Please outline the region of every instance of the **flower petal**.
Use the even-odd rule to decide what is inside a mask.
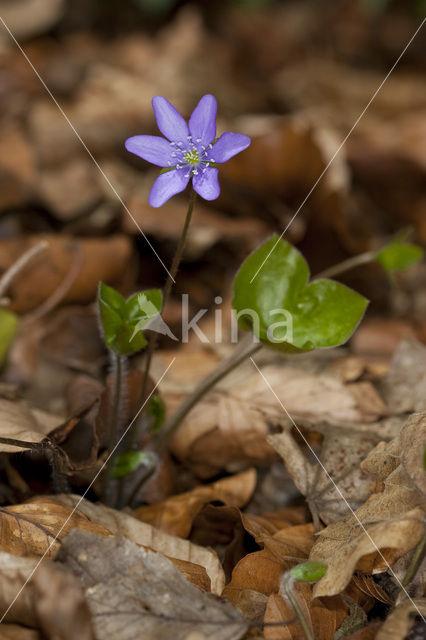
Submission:
[[[189,134],[189,129],[184,119],[180,114],[167,99],[161,96],[157,96],[152,99],[152,103],[158,127],[162,134],[171,141],[181,141],[187,143],[187,138]]]
[[[216,136],[216,125],[217,103],[215,97],[212,95],[208,94],[203,96],[194,110],[189,121],[189,130],[194,144],[202,144],[206,146],[211,143],[212,143]]]
[[[200,169],[198,175],[193,175],[193,185],[195,190],[200,196],[206,200],[213,200],[219,197],[220,191],[220,186],[218,180],[218,168],[208,167],[204,172]]]
[[[247,136],[242,134],[228,133],[223,134],[217,141],[209,152],[208,155],[209,160],[216,163],[223,163],[227,161],[235,155],[246,149],[250,145],[251,139]]]
[[[142,135],[137,135],[126,140],[125,145],[126,149],[132,153],[155,165],[162,167],[166,167],[176,165],[176,160],[171,156],[173,149],[168,141],[163,138],[158,136]]]
[[[160,207],[173,196],[183,191],[188,184],[190,177],[185,167],[184,169],[174,170],[163,173],[157,178],[152,187],[149,196],[149,204],[153,207]]]

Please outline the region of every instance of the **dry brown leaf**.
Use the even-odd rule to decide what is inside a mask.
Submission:
[[[372,597],[379,601],[389,605],[393,605],[394,601],[380,586],[374,579],[373,577],[359,573],[360,574],[354,574],[353,579],[353,583],[359,590],[367,595]]]
[[[65,221],[91,211],[102,198],[102,192],[98,172],[89,158],[79,157],[69,161],[66,165],[60,165],[49,169],[45,169],[41,175],[38,186],[42,200],[57,218]],[[77,183],[79,188],[74,188]]]
[[[67,535],[72,528],[88,531],[98,535],[111,536],[110,531],[98,523],[93,523],[79,511],[72,513],[72,509],[61,505],[51,499],[43,497],[34,499],[23,504],[0,508],[0,548],[4,551],[17,556],[42,556],[46,551],[48,556],[54,556],[60,544],[60,540]]]
[[[245,529],[254,537],[256,541],[262,540],[262,536],[266,534],[272,535],[285,528],[305,523],[306,517],[306,511],[304,507],[287,507],[271,512],[265,512],[261,514],[242,513],[241,518]]]
[[[7,553],[0,552],[0,611],[5,612],[33,572],[32,576],[11,609],[6,613],[5,622],[21,624],[39,629],[45,638],[61,638],[61,640],[71,640],[76,637],[83,640],[94,640],[94,635],[92,629],[91,617],[80,586],[75,577],[69,572],[64,571],[60,566],[46,562],[37,568],[37,561],[29,558],[18,558]],[[4,638],[12,638],[15,636],[6,634]],[[3,628],[3,624],[0,628],[0,639]],[[23,635],[16,638],[27,638]]]
[[[47,32],[60,20],[64,13],[66,8],[66,0],[20,0],[10,5],[6,3],[2,10],[4,17],[6,23],[19,40],[31,38]]]
[[[96,295],[98,284],[100,280],[113,284],[121,281],[129,265],[131,253],[131,243],[127,237],[119,235],[98,239],[86,238],[78,239],[63,235],[41,235],[0,240],[0,271],[4,271],[29,249],[43,240],[48,241],[48,248],[31,262],[31,265],[22,271],[13,282],[8,293],[11,300],[11,309],[21,313],[29,311],[37,307],[51,295],[60,285],[68,274],[78,255],[81,262],[81,268],[75,280],[63,299],[64,302],[92,302]]]
[[[377,621],[372,622],[363,628],[348,636],[345,640],[376,640],[377,632],[379,628],[381,623]]]
[[[413,626],[415,617],[419,612],[426,618],[426,598],[419,598],[412,601],[407,599],[400,603],[388,616],[376,635],[375,640],[403,640],[407,637],[411,627]],[[413,602],[417,606],[414,607]]]
[[[211,474],[233,462],[266,463],[274,458],[271,448],[264,439],[270,433],[269,424],[288,424],[289,420],[263,379],[251,366],[242,368],[237,378],[227,380],[223,392],[219,386],[194,408],[176,433],[172,445],[174,453],[205,475]],[[362,393],[354,392],[356,385],[345,386],[336,376],[323,373],[319,376],[305,370],[276,364],[270,364],[262,368],[262,372],[294,420],[315,425],[324,422],[341,427],[362,424],[367,431],[367,425],[386,413],[386,408],[370,383],[361,382]],[[175,383],[172,393],[164,392],[172,408],[177,402],[176,395],[178,390]],[[366,408],[363,398],[367,384],[369,397],[374,398]]]
[[[247,623],[231,604],[212,595],[204,593],[186,580],[167,558],[158,553],[141,549],[134,543],[118,536],[112,539],[101,538],[85,533],[74,531],[64,542],[58,559],[78,575],[85,588],[86,599],[94,620],[97,637],[118,640],[129,640],[142,637],[147,640],[167,640],[171,637],[181,640],[186,640],[193,630],[211,640],[239,640],[247,630]]]
[[[357,569],[366,573],[375,573],[384,571],[398,559],[414,548],[421,538],[424,531],[424,513],[422,509],[417,508],[407,512],[401,516],[375,524],[371,524],[371,520],[376,523],[381,516],[380,511],[371,510],[370,521],[363,519],[362,508],[356,513],[363,523],[367,533],[356,524],[355,518],[351,516],[343,520],[328,526],[320,535],[310,554],[310,560],[325,562],[327,566],[327,574],[315,585],[314,592],[315,597],[335,595],[343,591],[351,579],[353,572]],[[381,549],[381,554],[377,553],[377,549]]]
[[[256,591],[245,589],[247,590],[236,591],[234,592],[230,591],[227,593],[227,597],[242,614],[246,619],[259,624],[263,621],[266,607],[268,599],[267,596]],[[235,600],[232,600],[232,596],[235,596]]]
[[[235,567],[232,573],[232,577],[230,582],[225,588],[223,592],[223,596],[229,598],[232,602],[236,602],[240,592],[249,589],[268,595],[278,591],[280,578],[283,572],[294,565],[294,561],[284,565],[274,557],[272,553],[267,550],[261,550],[244,556]]]
[[[312,523],[310,523],[283,529],[271,536],[263,536],[262,541],[266,549],[272,553],[276,558],[284,563],[288,557],[300,558],[302,561],[309,556],[314,540],[314,527]]]
[[[139,507],[134,513],[135,517],[142,521],[150,524],[163,532],[185,538],[189,535],[193,520],[203,507],[210,502],[221,502],[228,506],[241,507],[249,500],[256,486],[256,469],[250,469],[237,475],[222,479],[210,485],[199,486],[187,493],[170,497],[160,504]]]
[[[404,442],[405,450],[405,458],[410,468],[412,459],[410,446],[418,449],[416,437],[419,420],[423,421],[422,414],[415,414],[406,423],[397,437],[388,444],[380,443],[370,453],[361,466],[365,472],[376,477],[379,481],[377,489],[359,509],[320,532],[309,558],[325,562],[328,566],[326,575],[318,582],[314,589],[314,595],[333,595],[342,591],[348,583],[353,573],[357,568],[365,573],[373,573],[383,571],[417,545],[424,532],[424,499],[413,483],[402,462],[402,447]]]
[[[312,588],[309,584],[298,583],[294,588],[295,596],[316,640],[331,640],[334,633],[340,626],[347,615],[347,607],[340,598],[329,598],[324,601],[317,598],[312,601]],[[264,619],[264,623],[291,622],[281,627],[265,627],[264,632],[266,640],[305,640],[305,635],[301,626],[292,608],[280,594],[272,594],[269,598]]]
[[[400,414],[408,412],[426,410],[426,347],[418,341],[412,338],[408,338],[402,341],[394,353],[389,371],[382,383],[383,391],[386,402],[393,413]]]
[[[48,433],[63,421],[61,417],[52,415],[38,409],[36,409],[23,402],[15,402],[4,399],[0,399],[0,436],[4,438],[10,438],[32,443],[39,443],[43,441]],[[22,446],[17,446],[0,443],[0,452],[12,453],[28,449],[28,447]]]
[[[24,627],[19,625],[9,624],[0,624],[0,640],[42,640],[42,636],[38,631]]]
[[[424,467],[424,451],[426,444],[426,411],[419,413],[413,414],[405,425],[400,434],[399,439],[401,451],[401,462],[404,469],[418,490],[426,497],[426,475]]]
[[[106,507],[100,503],[96,505],[78,496],[68,495],[54,496],[55,501],[68,507],[73,507],[78,503],[78,510],[92,522],[104,527],[114,535],[121,535],[141,546],[157,551],[168,557],[173,561],[201,566],[205,569],[211,582],[211,592],[220,595],[225,584],[225,575],[221,564],[217,555],[213,550],[204,548],[188,541],[162,532],[148,524],[142,522],[131,515]],[[198,580],[196,567],[186,566],[187,577],[191,575]],[[204,585],[206,581],[201,581],[200,586]],[[182,563],[178,567],[183,568]]]
[[[319,457],[323,466],[309,462],[304,452],[288,428],[279,434],[268,436],[268,441],[282,457],[291,476],[296,486],[302,494],[306,496],[312,509],[316,511],[323,521],[327,523],[335,521],[347,513],[348,509],[340,494],[335,488],[330,478],[335,482],[346,499],[354,509],[358,507],[370,496],[374,486],[374,481],[363,473],[359,465],[377,441],[377,437],[355,429],[325,425],[319,425],[315,428],[325,433]]]

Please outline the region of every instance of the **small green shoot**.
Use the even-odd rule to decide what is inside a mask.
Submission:
[[[148,344],[141,330],[161,312],[162,302],[162,294],[160,290],[154,289],[135,294],[126,300],[123,296],[114,289],[100,282],[98,294],[98,298],[100,317],[104,339],[107,346],[118,355],[129,355],[142,349]]]
[[[115,457],[113,463],[110,473],[110,477],[117,479],[123,478],[135,470],[140,466],[146,463],[149,457],[144,451],[128,451],[120,454]]]

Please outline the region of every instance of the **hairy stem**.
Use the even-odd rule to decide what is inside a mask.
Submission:
[[[108,453],[111,454],[120,438],[120,413],[122,384],[123,362],[124,357],[111,351],[112,370],[114,374],[115,378],[114,392],[112,404],[111,420],[109,422],[109,436]],[[105,472],[103,496],[103,500],[107,505],[112,506],[114,502],[114,495],[113,486],[116,482],[111,476],[111,470],[113,466],[115,456],[110,456],[105,468]]]
[[[188,209],[182,231],[169,273],[168,273],[163,292],[163,308],[165,308],[170,296],[171,290],[181,262],[189,228],[192,217],[193,210],[196,198],[196,191],[191,187]],[[153,355],[157,344],[158,334],[153,333],[149,342],[147,350],[143,384],[141,395],[141,403],[145,402],[147,396],[149,376]],[[131,443],[133,447],[137,446],[137,440],[138,432],[134,429],[131,439]]]
[[[326,278],[331,278],[346,272],[350,270],[359,266],[367,264],[373,261],[377,255],[377,251],[369,251],[347,259],[335,265],[324,270],[318,274],[314,276],[314,280]]]

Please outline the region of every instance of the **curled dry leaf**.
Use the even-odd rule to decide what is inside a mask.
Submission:
[[[217,555],[213,550],[207,549],[177,537],[169,535],[146,523],[142,522],[130,515],[107,507],[101,504],[96,505],[78,496],[68,495],[55,496],[55,501],[70,508],[78,504],[78,511],[86,516],[90,521],[106,528],[111,534],[124,536],[138,545],[156,551],[170,558],[183,572],[186,576],[200,586],[205,587],[205,581],[199,573],[197,566],[204,568],[211,583],[211,592],[220,595],[225,583],[224,571]]]
[[[321,531],[310,555],[310,559],[325,562],[328,566],[326,575],[318,582],[314,589],[314,596],[333,595],[341,592],[347,585],[354,571],[358,569],[366,573],[374,573],[384,571],[398,559],[416,546],[424,533],[424,499],[413,481],[418,479],[419,458],[413,449],[418,449],[420,442],[424,442],[425,419],[423,414],[414,414],[406,423],[397,437],[389,443],[379,443],[370,453],[361,466],[363,471],[378,478],[377,491],[356,511]]]
[[[0,437],[13,439],[31,443],[39,443],[43,441],[48,433],[62,422],[62,417],[52,415],[38,409],[36,409],[23,402],[14,402],[4,399],[0,399]],[[27,449],[30,447],[10,445],[5,443],[0,443],[0,452],[11,453]]]
[[[92,302],[96,295],[99,280],[113,284],[121,281],[130,261],[131,251],[131,243],[127,237],[118,235],[100,239],[78,239],[63,235],[42,235],[24,238],[0,240],[0,271],[4,271],[29,249],[43,240],[48,241],[48,248],[31,262],[31,266],[23,270],[13,282],[8,293],[11,300],[10,308],[22,314],[37,307],[56,291],[69,273],[78,254],[81,264],[81,268],[71,287],[63,298],[63,302]]]
[[[20,624],[40,630],[45,638],[61,638],[61,640],[71,640],[77,637],[82,640],[94,640],[90,613],[79,582],[71,573],[52,563],[44,563],[35,569],[38,561],[27,558],[18,558],[7,553],[0,552],[0,615],[6,611],[21,589],[26,585],[14,604],[6,614],[5,622]],[[2,635],[3,625],[0,625],[0,638],[13,638],[13,635]],[[24,634],[14,636],[20,640],[27,638]]]
[[[407,599],[401,602],[389,615],[379,630],[376,636],[376,640],[403,640],[407,638],[410,630],[414,626],[415,616],[420,612],[423,617],[426,617],[426,598],[418,598],[411,601]]]
[[[395,446],[391,442],[387,447],[391,451],[386,458],[383,454],[383,448],[380,444],[373,450],[364,463],[363,468],[371,473],[377,469],[377,476],[385,477],[384,467],[388,469],[389,475],[385,478],[382,491],[373,494],[358,510],[321,531],[310,555],[310,559],[325,562],[328,566],[326,575],[315,585],[314,596],[333,595],[342,591],[348,583],[356,568],[368,574],[384,571],[399,558],[416,546],[424,533],[424,511],[421,507],[423,501],[401,464],[395,469]]]
[[[160,504],[139,507],[134,513],[137,518],[167,533],[185,538],[189,535],[193,520],[203,507],[210,502],[221,502],[228,506],[241,507],[249,500],[256,486],[256,469],[250,469],[237,475],[222,479],[210,485],[205,485],[197,487],[191,491],[183,494],[170,497]]]
[[[186,640],[193,630],[207,639],[224,640],[239,640],[247,630],[247,623],[231,604],[203,592],[187,581],[168,559],[157,553],[141,549],[131,541],[118,537],[110,540],[75,531],[64,542],[58,559],[71,569],[78,576],[85,589],[86,598],[93,617],[97,637],[115,640],[128,640],[142,637],[147,640],[169,640],[171,636],[177,640]]]
[[[410,511],[400,517],[377,524],[366,524],[363,529],[355,524],[355,518],[350,523],[341,521],[326,528],[320,535],[319,541],[315,544],[310,555],[310,560],[325,562],[327,566],[327,573],[314,588],[314,597],[337,594],[344,590],[356,569],[368,573],[383,572],[399,558],[415,547],[423,535],[424,529],[423,521],[425,513],[419,508]]]
[[[71,508],[64,506],[48,498],[35,498],[23,504],[0,508],[0,549],[17,556],[42,556],[47,552],[47,556],[54,556],[60,544],[60,540],[68,534],[71,529],[75,528],[105,536],[111,536],[110,531],[98,523],[93,523],[83,514],[79,511],[72,512]]]
[[[265,549],[244,556],[234,568],[230,582],[225,588],[223,594],[232,602],[236,604],[244,591],[252,590],[268,596],[278,591],[280,579],[283,573],[299,562],[306,560],[313,543],[313,524],[308,524],[292,526],[282,529],[271,535],[266,527],[255,521],[250,520],[250,516],[242,516],[244,526],[256,539],[260,544],[264,545]]]

